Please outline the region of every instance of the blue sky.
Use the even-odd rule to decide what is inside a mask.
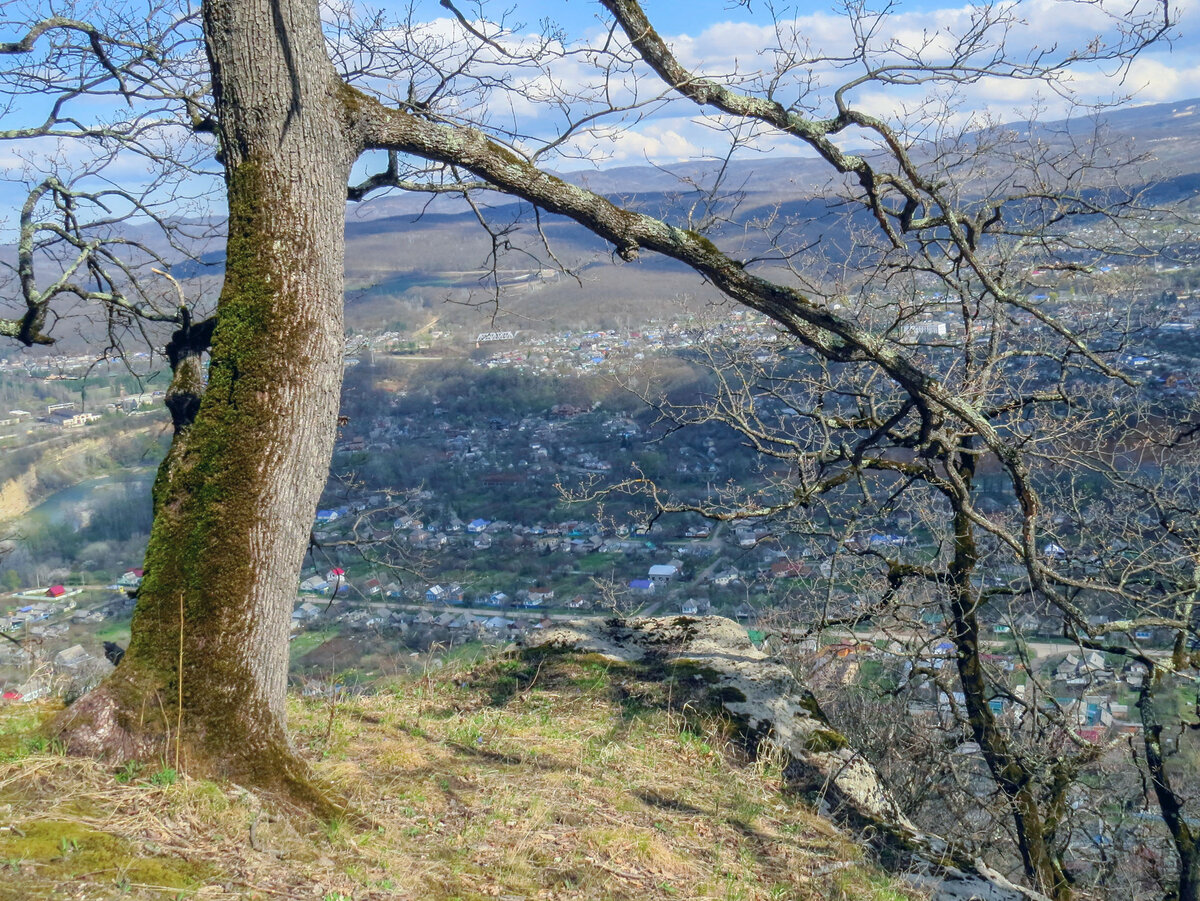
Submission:
[[[645,0],[646,12],[686,66],[699,73],[721,77],[733,71],[748,79],[758,70],[770,72],[777,35],[763,0],[740,4],[721,0]],[[662,164],[721,155],[728,137],[690,103],[677,101],[651,103],[633,116],[604,118],[597,129],[568,143],[572,155],[546,161],[560,171],[591,166]],[[941,91],[936,103],[923,105],[922,92],[906,87],[864,85],[849,95],[858,108],[889,118],[906,118],[936,138],[938,129],[968,127],[985,113],[995,121],[1021,120],[1036,108],[1046,120],[1066,114],[1069,105],[1058,93],[1037,82],[994,79],[980,82],[948,99]],[[1129,94],[1137,104],[1200,98],[1200,0],[1171,0],[1178,22],[1171,39],[1144,52],[1125,72],[1115,73],[1112,67],[1084,67],[1069,84],[1084,101]],[[1006,4],[998,0],[993,8],[1008,10],[1014,23],[1008,40],[1016,53],[1080,45],[1109,27],[1102,13],[1105,2],[1121,13],[1131,7],[1155,10],[1154,0],[1020,0]],[[877,50],[886,59],[886,42],[929,43],[934,58],[952,33],[969,23],[969,6],[935,0],[893,3],[888,19],[878,23]],[[526,35],[548,16],[564,28],[572,47],[603,40],[609,15],[596,0],[484,0],[485,12],[510,9],[512,18],[527,23]],[[567,120],[584,108],[578,102],[557,109],[551,104],[529,102],[519,91],[491,95],[483,101],[493,124],[528,133],[527,147],[558,134]],[[815,50],[842,54],[851,36],[845,13],[832,5],[806,3],[785,7],[781,0],[774,7],[782,21]],[[597,71],[576,57],[531,75],[517,87],[543,88],[551,77],[565,90],[595,90]],[[458,25],[435,0],[416,0],[416,21],[454,48]],[[817,115],[830,113],[830,88],[859,72],[816,64],[810,72],[824,88],[810,92]],[[753,138],[756,148],[791,155],[804,152],[795,142],[760,133]],[[120,180],[138,177],[145,164],[132,158],[107,171]],[[0,148],[0,164],[12,175],[21,170],[16,144]],[[785,77],[778,96],[786,102],[805,93]],[[634,87],[629,80],[615,84],[614,96],[626,100]],[[375,0],[389,5],[395,14],[407,7],[407,0]],[[472,19],[480,8],[466,0],[459,7]],[[82,112],[101,115],[93,102]],[[349,5],[357,0],[324,0]]]
[[[893,85],[865,84],[849,94],[856,107],[887,118],[934,123],[948,130],[978,122],[1023,120],[1035,109],[1043,120],[1060,118],[1072,110],[1064,88],[1084,103],[1131,97],[1134,104],[1172,101],[1200,97],[1200,32],[1195,23],[1199,0],[1170,0],[1177,23],[1170,39],[1143,52],[1126,70],[1110,64],[1078,67],[1057,89],[1035,81],[988,78],[950,94],[937,88],[937,103],[928,102],[929,91]],[[646,13],[686,66],[701,74],[739,73],[745,77],[760,69],[769,77],[779,43],[769,7],[760,0],[734,4],[725,0],[645,0]],[[664,163],[722,153],[724,136],[699,119],[696,108],[679,102],[647,108],[639,122],[610,120],[611,127],[575,144],[575,151],[599,164]],[[1120,15],[1134,9],[1153,17],[1160,8],[1154,0],[1019,0],[992,4],[1010,18],[1006,41],[1015,56],[1041,52],[1061,55],[1071,47],[1085,46],[1096,34],[1111,39],[1116,34],[1109,13]],[[969,4],[918,0],[891,4],[888,16],[875,22],[875,60],[898,59],[887,48],[889,42],[926,46],[928,59],[938,59],[972,20]],[[510,21],[523,21],[531,32],[545,16],[560,24],[573,41],[601,41],[609,15],[595,0],[512,0],[501,4],[485,2],[484,10],[512,9]],[[812,52],[843,55],[853,38],[843,7],[817,3],[786,4],[781,0],[772,6],[777,18]],[[552,135],[566,117],[517,99],[508,113],[511,127]],[[829,114],[831,89],[862,72],[860,67],[836,68],[818,63],[807,70],[823,88],[809,92],[816,114]],[[457,28],[435,0],[419,0],[417,14],[432,30]],[[585,84],[596,72],[577,64],[552,70],[564,85]],[[784,76],[778,96],[785,101],[804,95],[795,75]],[[759,148],[795,153],[802,150],[764,134],[755,140]],[[471,19],[478,7],[464,0],[458,6]],[[503,103],[494,122],[505,125]]]

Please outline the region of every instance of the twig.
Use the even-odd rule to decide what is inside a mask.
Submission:
[[[527,700],[530,692],[536,683],[541,671],[544,661],[543,657],[539,662],[534,674],[529,684],[519,693],[522,701]]]
[[[280,858],[284,857],[284,852],[279,849],[268,848],[264,846],[259,842],[257,834],[257,829],[259,822],[265,811],[259,810],[250,826],[249,833],[249,841],[253,850]],[[267,822],[271,822],[271,818],[268,814]]]
[[[174,769],[179,773],[179,768],[181,737],[181,726],[183,707],[183,683],[184,679],[183,670],[184,642],[184,609],[183,592],[179,593],[179,648],[177,682],[178,692],[178,697]]]

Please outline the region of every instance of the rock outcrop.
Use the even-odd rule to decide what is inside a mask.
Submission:
[[[649,676],[666,672],[690,681],[691,691],[720,706],[737,726],[741,739],[752,752],[766,741],[783,753],[786,763],[784,773],[792,787],[816,799],[832,818],[865,836],[887,866],[910,873],[913,879],[929,888],[935,901],[1044,901],[1043,895],[1016,885],[977,860],[971,860],[945,840],[918,830],[900,811],[873,767],[826,719],[812,694],[782,665],[753,646],[742,626],[722,617],[669,617],[625,620],[580,620],[547,628],[535,642],[540,647],[594,654],[641,669]]]

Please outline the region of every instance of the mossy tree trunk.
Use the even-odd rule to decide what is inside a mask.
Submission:
[[[154,486],[154,522],[127,655],[111,680],[73,709],[65,734],[76,749],[119,754],[182,753],[191,767],[242,778],[265,788],[303,785],[303,771],[291,753],[283,722],[290,616],[314,510],[327,476],[335,435],[342,372],[344,216],[347,180],[357,151],[340,81],[326,56],[316,4],[302,0],[207,0],[203,9],[229,203],[227,268],[212,338],[209,379],[193,419],[176,417],[177,434]],[[190,397],[201,393],[195,364],[177,368],[172,393]]]

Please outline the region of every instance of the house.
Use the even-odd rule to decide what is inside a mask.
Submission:
[[[425,594],[425,600],[430,603],[437,603],[442,601],[446,598],[447,592],[446,588],[439,584],[428,587]]]
[[[488,521],[481,518],[477,518],[468,523],[466,527],[467,532],[473,534],[479,534],[485,531],[490,523]]]
[[[62,651],[55,655],[54,660],[55,666],[63,668],[72,669],[76,668],[92,660],[91,656],[82,646],[77,644]]]
[[[710,581],[714,586],[721,587],[726,587],[736,582],[740,581],[740,572],[735,568],[730,568],[711,577]]]
[[[679,572],[676,566],[671,564],[652,565],[648,572],[649,579],[657,585],[667,584],[679,576]]]
[[[24,624],[38,622],[47,618],[50,614],[50,608],[48,604],[44,603],[22,606],[17,612],[23,615],[19,618],[14,617],[11,622],[14,628]]]
[[[325,576],[325,580],[330,583],[340,584],[346,582],[346,575],[345,570],[339,567],[335,567],[328,570]]]
[[[47,589],[46,596],[54,598],[58,598],[64,596],[66,593],[66,588],[62,585],[54,585]]]
[[[852,655],[873,654],[876,649],[870,643],[850,641],[846,640],[833,643],[822,649],[822,654],[839,659],[843,659]]]
[[[554,588],[529,588],[526,606],[538,606],[553,601],[555,594]]]
[[[64,429],[80,427],[86,424],[100,419],[100,414],[85,412],[74,413],[68,410],[58,410],[50,414],[48,421]]]
[[[1080,685],[1107,681],[1114,678],[1114,674],[1109,668],[1101,652],[1090,651],[1081,657],[1073,653],[1065,656],[1055,669],[1054,680],[1065,681],[1070,685]]]
[[[1134,661],[1127,664],[1123,669],[1122,674],[1127,684],[1132,688],[1141,688],[1145,680],[1149,673],[1148,667],[1143,663]]]
[[[41,672],[32,676],[24,683],[18,686],[15,690],[23,702],[33,702],[49,695],[52,687],[51,675],[46,672]]]
[[[771,565],[770,570],[770,575],[772,579],[785,578],[793,578],[807,576],[811,574],[811,570],[808,565],[800,561],[778,560]]]
[[[649,579],[634,579],[629,582],[629,588],[636,593],[649,594],[655,591],[656,583]]]
[[[309,593],[324,594],[328,593],[331,587],[329,582],[319,576],[313,576],[300,582],[299,591],[303,593]]]
[[[1020,633],[1027,634],[1033,634],[1038,632],[1041,622],[1040,618],[1034,613],[1030,612],[1026,612],[1016,619],[1016,628]]]
[[[901,332],[904,337],[916,340],[924,338],[941,338],[947,336],[947,327],[946,323],[934,320],[905,323],[901,328]]]
[[[371,579],[366,582],[364,587],[366,588],[369,595],[379,595],[382,591],[382,583],[377,579]]]
[[[337,510],[327,509],[325,510],[318,510],[316,514],[315,520],[317,524],[328,524],[339,518]]]
[[[758,614],[757,610],[747,602],[742,602],[733,612],[734,617],[739,620],[743,620],[756,618]]]
[[[1014,672],[1017,668],[1017,663],[1012,657],[1001,654],[981,653],[980,658],[983,663],[999,668],[1007,672]]]
[[[123,588],[135,588],[140,586],[144,576],[144,570],[139,568],[126,571],[117,581],[117,585]]]
[[[515,622],[500,616],[494,616],[482,621],[483,628],[493,632],[497,632],[508,629],[515,626]]]
[[[297,627],[305,622],[319,618],[321,614],[320,608],[310,602],[306,602],[296,607],[292,614],[293,625]]]

